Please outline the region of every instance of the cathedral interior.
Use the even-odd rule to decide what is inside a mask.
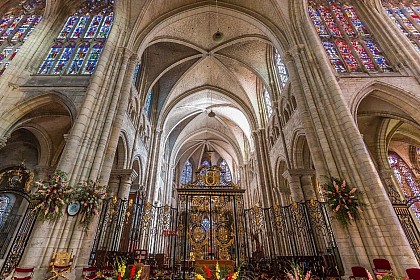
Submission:
[[[220,265],[231,273],[226,279],[283,279],[294,267],[316,279],[379,276],[379,259],[386,263],[384,270],[396,279],[409,276],[420,266],[420,2],[416,0],[35,0],[1,0],[0,5],[0,280],[29,269],[31,279],[116,279],[121,262],[134,269],[141,267],[139,279],[202,279],[203,267],[211,267],[220,279]],[[357,275],[357,267],[362,267],[362,275]]]

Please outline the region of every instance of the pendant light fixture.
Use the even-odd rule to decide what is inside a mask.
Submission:
[[[212,118],[216,116],[216,115],[212,110],[212,94],[210,91],[210,109],[211,109],[209,113],[208,112],[208,116]]]
[[[219,21],[218,4],[218,0],[214,0],[216,1],[216,16],[217,30],[213,35],[212,37],[214,42],[218,43],[222,42],[224,38],[224,34],[220,31]]]

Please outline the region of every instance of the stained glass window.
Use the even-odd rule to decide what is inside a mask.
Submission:
[[[222,170],[222,180],[225,182],[232,182],[232,177],[230,169],[226,161],[223,159],[220,163],[219,165]]]
[[[288,76],[285,64],[284,64],[280,55],[278,51],[276,49],[275,51],[275,61],[277,69],[277,75],[278,75],[281,87],[284,88],[288,80]]]
[[[136,85],[140,69],[140,64],[137,64],[134,70],[134,72],[132,80],[133,85]]]
[[[152,91],[149,91],[146,98],[145,107],[145,112],[148,117],[150,112],[151,107],[152,95]]]
[[[420,7],[417,1],[410,1],[382,0],[382,3],[387,14],[396,25],[408,38],[413,44],[420,53]]]
[[[0,17],[0,75],[2,75],[20,49],[24,42],[25,42],[32,31],[38,24],[41,21],[43,12],[45,5],[45,0],[27,0],[27,1],[9,11],[7,11],[3,17]]]
[[[418,197],[420,194],[420,186],[416,183],[414,174],[407,164],[395,153],[391,153],[388,157],[388,160],[392,169],[394,170],[395,177],[396,177],[400,185],[402,191],[406,199],[409,199],[414,197]],[[416,202],[411,206],[418,220],[420,220],[420,202]]]
[[[186,161],[188,162],[185,164],[181,174],[181,184],[187,184],[192,182],[192,165],[190,161]]]
[[[380,72],[393,71],[366,27],[357,15],[353,7],[339,0],[309,0],[309,14],[331,63],[338,73],[352,72]]]
[[[265,87],[263,93],[266,109],[267,117],[270,118],[272,114],[272,103],[270,95],[267,89]]]
[[[10,204],[11,202],[9,197],[5,195],[0,195],[0,229],[7,217],[9,208],[10,208]]]
[[[67,20],[57,37],[47,56],[37,72],[41,74],[61,75],[65,74],[72,75],[89,75],[94,73],[98,62],[104,47],[104,44],[109,34],[113,21],[113,0],[85,0],[80,8],[71,16]]]
[[[203,160],[201,164],[201,166],[205,166],[210,167],[211,165],[209,161],[207,160]]]

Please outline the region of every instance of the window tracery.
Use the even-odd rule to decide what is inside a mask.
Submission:
[[[285,64],[284,64],[280,55],[278,51],[275,48],[275,61],[277,73],[280,83],[281,88],[284,88],[288,80],[288,75]]]
[[[309,15],[318,34],[331,63],[338,73],[354,72],[386,72],[392,70],[377,44],[370,34],[367,28],[360,19],[352,6],[341,0],[309,0]]]
[[[229,167],[226,161],[226,160],[223,159],[220,163],[219,166],[222,170],[222,180],[225,182],[232,182],[232,175]]]
[[[0,76],[2,75],[18,52],[23,44],[27,39],[34,29],[39,23],[41,21],[43,12],[45,7],[45,0],[28,0],[23,2],[13,9],[5,13],[0,19]]]
[[[4,222],[5,221],[6,221],[8,213],[9,210],[11,205],[11,201],[9,197],[5,195],[0,195],[0,228],[1,228]]]
[[[67,20],[42,64],[38,70],[38,74],[42,74],[61,75],[65,74],[72,75],[89,75],[94,73],[96,67],[104,47],[105,42],[110,32],[113,22],[113,0],[85,0],[81,7],[71,16]]]
[[[412,171],[406,163],[402,160],[400,156],[394,153],[390,153],[388,156],[388,160],[391,167],[394,171],[395,176],[406,199],[411,199],[420,196],[420,187],[416,182],[415,176]],[[420,202],[414,202],[412,206],[411,206],[418,220],[420,220]]]
[[[270,95],[267,89],[265,88],[264,87],[263,94],[266,108],[267,118],[270,118],[272,114],[273,110],[272,107],[272,103]]]
[[[149,116],[151,107],[152,95],[152,91],[149,91],[146,97],[145,106],[145,112],[146,116]]]
[[[192,182],[192,165],[190,161],[186,161],[188,162],[185,164],[181,174],[181,180],[180,180],[182,185],[187,184]]]

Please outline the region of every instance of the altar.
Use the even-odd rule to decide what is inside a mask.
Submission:
[[[203,274],[202,268],[206,266],[214,271],[217,263],[226,271],[233,272],[235,267],[238,267],[241,261],[245,259],[245,236],[243,220],[243,189],[231,182],[223,182],[221,179],[221,169],[217,166],[204,166],[198,170],[196,177],[197,180],[189,184],[177,188],[178,202],[178,210],[177,227],[179,234],[176,241],[175,258],[178,263],[185,263],[194,259],[194,270],[198,273]]]

